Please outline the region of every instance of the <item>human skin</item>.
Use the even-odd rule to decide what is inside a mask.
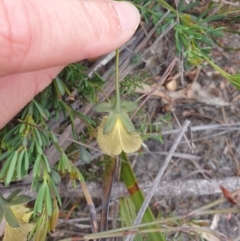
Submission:
[[[2,0],[0,3],[0,47],[0,129],[6,125],[31,99],[49,85],[51,82],[64,67],[70,63],[76,62],[88,58],[93,58],[107,53],[121,46],[132,37],[139,23],[140,17],[137,9],[129,3],[123,2],[117,2],[106,0],[50,0],[46,1],[32,0]]]

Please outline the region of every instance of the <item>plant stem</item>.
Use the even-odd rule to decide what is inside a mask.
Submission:
[[[171,11],[176,14],[177,14],[177,12],[173,7],[163,0],[158,0],[158,2]]]
[[[118,68],[119,64],[119,49],[117,49],[116,52],[115,70],[115,80],[116,96],[116,100],[115,107],[117,112],[120,111],[121,107],[120,89],[119,88],[119,66]]]
[[[220,72],[221,75],[225,77],[225,78],[229,80],[230,74],[229,74],[223,70],[218,66],[211,61],[211,60],[204,56],[203,56],[206,61],[216,70]]]

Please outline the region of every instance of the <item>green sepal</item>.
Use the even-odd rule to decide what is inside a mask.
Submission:
[[[109,133],[113,128],[116,122],[119,115],[117,113],[113,112],[108,116],[108,117],[104,127],[103,130],[103,134],[105,135]]]
[[[103,102],[101,103],[100,103],[94,106],[94,110],[97,112],[101,112],[99,113],[106,112],[112,112],[113,110],[113,105],[111,103],[107,102]]]
[[[125,128],[130,132],[134,132],[136,131],[134,126],[131,120],[128,115],[124,112],[122,112],[119,116],[120,119]]]
[[[135,110],[137,108],[137,104],[135,102],[129,101],[124,101],[121,103],[122,111],[127,111],[125,112],[129,111],[130,111],[130,112]]]

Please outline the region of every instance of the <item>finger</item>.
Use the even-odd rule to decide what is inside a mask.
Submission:
[[[65,65],[88,57],[89,58],[100,56],[117,48],[126,42],[133,34],[139,23],[139,14],[136,8],[128,2],[118,2],[107,0],[50,0],[46,1],[28,0],[2,0],[0,3],[0,20],[1,24],[0,35],[0,44],[1,48],[0,57],[0,76],[28,71],[32,71],[56,66]]]
[[[8,121],[12,119],[31,99],[45,88],[51,83],[52,79],[56,77],[59,72],[64,68],[62,67],[54,67],[49,69],[32,72],[21,74],[12,75],[3,77],[0,78],[0,129],[6,125]]]

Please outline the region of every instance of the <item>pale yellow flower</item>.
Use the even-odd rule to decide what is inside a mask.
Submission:
[[[31,231],[34,226],[34,224],[33,223],[29,223],[30,218],[32,214],[33,213],[28,211],[31,209],[25,207],[24,205],[13,205],[15,206],[11,206],[11,209],[19,223],[20,227],[16,228],[11,227],[6,221],[6,226],[3,241],[26,241],[28,233]]]
[[[131,153],[135,152],[140,148],[142,143],[142,139],[140,135],[136,132],[132,132],[128,130],[127,129],[123,124],[120,118],[117,118],[115,124],[110,132],[104,135],[103,132],[104,127],[108,117],[104,116],[102,121],[99,127],[98,126],[98,131],[97,140],[100,148],[106,153],[110,155],[118,155],[123,151],[126,153]]]

